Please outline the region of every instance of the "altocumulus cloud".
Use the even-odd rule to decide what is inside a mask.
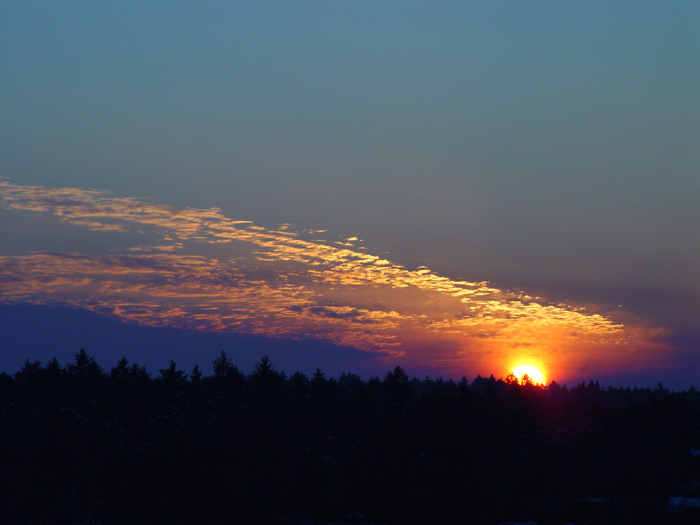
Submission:
[[[59,304],[69,305],[149,326],[167,326],[215,332],[239,332],[285,338],[318,338],[383,356],[389,361],[454,373],[501,373],[516,359],[531,359],[546,367],[552,377],[570,377],[583,372],[595,373],[649,366],[669,351],[658,339],[664,332],[638,321],[589,311],[580,306],[549,304],[519,292],[503,291],[487,283],[448,279],[424,267],[409,269],[359,248],[357,237],[331,241],[316,239],[320,232],[293,232],[288,225],[269,230],[246,221],[229,219],[218,209],[179,208],[75,188],[55,188],[22,185],[0,179],[0,195],[5,208],[45,214],[47,219],[100,233],[105,243],[123,247],[125,238],[134,243],[106,254],[39,252],[0,256],[0,301],[7,303]]]

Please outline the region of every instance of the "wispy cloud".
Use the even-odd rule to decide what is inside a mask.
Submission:
[[[67,304],[146,325],[181,327],[206,331],[254,333],[276,337],[319,338],[382,355],[391,360],[454,373],[501,373],[517,359],[528,358],[540,363],[555,377],[647,365],[667,350],[657,339],[662,331],[565,304],[552,305],[519,292],[503,291],[485,282],[454,280],[436,274],[424,266],[411,270],[360,248],[356,237],[324,241],[313,238],[326,230],[294,232],[288,224],[270,230],[245,221],[228,219],[219,209],[179,208],[110,195],[106,192],[21,185],[0,179],[0,196],[6,208],[48,214],[75,226],[120,239],[119,247],[133,235],[134,245],[108,254],[42,252],[0,257],[0,301],[16,303]],[[157,244],[143,244],[143,234],[158,236]]]

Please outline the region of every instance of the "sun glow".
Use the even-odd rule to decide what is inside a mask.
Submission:
[[[524,384],[528,382],[538,385],[546,386],[546,379],[543,373],[535,367],[531,365],[521,365],[514,368],[512,373],[520,384]]]
[[[143,326],[177,328],[212,333],[252,334],[281,339],[319,340],[392,359],[402,366],[428,368],[434,375],[475,375],[482,370],[513,370],[513,365],[534,365],[535,370],[524,371],[532,382],[546,382],[538,367],[562,380],[575,378],[577,374],[638,368],[642,370],[672,348],[661,341],[665,331],[629,320],[621,321],[624,312],[616,312],[616,318],[584,312],[582,307],[551,303],[518,291],[501,290],[486,282],[453,280],[421,266],[413,270],[369,252],[355,237],[334,237],[324,230],[296,232],[285,225],[275,230],[225,216],[220,209],[179,208],[90,190],[19,185],[0,178],[0,209],[27,221],[30,213],[43,213],[50,229],[66,222],[66,243],[84,251],[31,250],[10,255],[4,246],[0,250],[0,304],[66,305]],[[82,243],[82,237],[69,238],[75,225],[96,233],[101,242]],[[506,380],[519,382],[512,371]]]

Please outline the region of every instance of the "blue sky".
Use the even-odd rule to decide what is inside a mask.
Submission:
[[[0,9],[0,154],[3,176],[20,185],[101,190],[154,203],[201,209],[220,208],[224,216],[274,230],[286,223],[295,231],[327,230],[327,239],[360,238],[363,249],[413,271],[421,265],[455,281],[490,282],[500,290],[521,290],[557,303],[596,305],[606,312],[621,305],[626,315],[641,316],[640,325],[664,327],[674,349],[667,363],[680,370],[698,366],[700,290],[700,43],[700,7],[694,2],[443,2],[437,3],[271,2],[229,3],[4,2]],[[103,255],[130,244],[123,235],[118,239],[56,223],[48,216],[0,209],[1,256],[44,251]]]

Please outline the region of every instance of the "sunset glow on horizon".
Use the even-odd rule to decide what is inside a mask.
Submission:
[[[0,179],[0,199],[10,214],[38,214],[47,225],[67,225],[66,236],[89,232],[97,240],[80,252],[39,251],[0,256],[0,302],[68,305],[144,326],[166,326],[216,333],[243,333],[295,339],[315,338],[382,356],[387,363],[421,367],[456,376],[498,369],[505,362],[526,356],[536,360],[559,379],[581,374],[643,368],[670,351],[658,339],[661,329],[576,306],[548,303],[539,298],[499,289],[490,283],[450,279],[421,266],[412,270],[366,251],[357,238],[321,239],[318,231],[296,232],[287,227],[268,229],[224,216],[219,209],[180,208],[76,188],[56,188],[23,185]]]
[[[542,386],[546,386],[547,380],[543,372],[535,366],[527,364],[515,366],[512,372],[516,379],[522,384],[528,383],[529,382],[535,385]]]

